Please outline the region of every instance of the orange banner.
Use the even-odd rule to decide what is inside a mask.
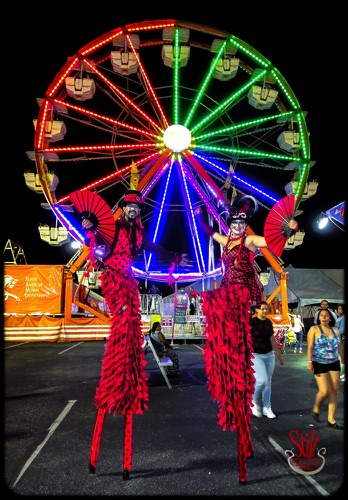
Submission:
[[[110,333],[110,321],[103,321],[98,318],[88,317],[71,318],[66,320],[62,317],[51,317],[46,315],[36,316],[24,315],[26,316],[5,316],[4,321],[4,342],[47,342],[77,341],[100,340],[106,340]]]
[[[47,313],[52,314],[60,314],[62,310],[63,266],[40,265],[36,266],[26,265],[4,265],[4,308],[5,314],[43,314]]]

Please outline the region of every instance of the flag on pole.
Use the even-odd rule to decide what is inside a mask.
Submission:
[[[330,209],[326,211],[326,215],[330,218],[328,219],[333,219],[342,224],[344,224],[345,214],[345,202],[341,202],[341,203]]]

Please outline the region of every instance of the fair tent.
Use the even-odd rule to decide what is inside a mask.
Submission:
[[[310,305],[320,304],[321,300],[327,299],[332,306],[344,302],[344,269],[319,269],[295,268],[291,265],[284,268],[284,272],[287,273],[287,278],[288,302],[293,303],[297,302],[299,307]],[[279,277],[271,268],[269,281],[265,288],[265,297],[269,296],[279,286]]]

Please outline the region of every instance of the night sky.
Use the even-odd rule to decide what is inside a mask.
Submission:
[[[190,2],[190,13],[186,12],[187,2],[176,2],[174,9],[164,6],[159,9],[132,6],[127,14],[127,2],[100,2],[92,4],[51,4],[37,2],[42,8],[25,7],[21,12],[22,28],[16,30],[17,43],[6,49],[5,66],[6,72],[3,76],[3,105],[10,111],[3,115],[2,125],[6,132],[2,147],[4,155],[3,169],[5,178],[3,184],[3,214],[5,225],[2,229],[4,244],[10,239],[22,245],[28,264],[66,264],[73,255],[69,245],[55,248],[40,240],[38,225],[48,218],[40,204],[46,200],[25,185],[23,172],[35,170],[35,166],[25,153],[33,148],[34,131],[33,120],[38,114],[37,98],[43,97],[52,80],[68,58],[89,42],[112,29],[131,23],[153,19],[171,18],[192,21],[225,30],[250,44],[271,61],[288,81],[303,109],[308,111],[307,122],[311,144],[311,160],[316,163],[311,169],[310,180],[319,180],[316,196],[300,203],[303,215],[298,217],[299,227],[306,232],[304,243],[293,250],[284,252],[282,258],[285,264],[300,268],[345,268],[346,253],[345,244],[345,233],[330,223],[326,232],[319,232],[316,225],[320,212],[328,210],[345,200],[347,189],[343,179],[344,161],[341,156],[345,148],[336,137],[335,132],[339,127],[335,120],[338,106],[342,101],[337,84],[340,77],[338,56],[333,46],[327,49],[328,40],[323,32],[333,15],[326,11],[313,17],[313,13],[304,14],[300,6],[275,3],[261,4],[245,2],[245,6],[229,5],[228,10],[223,7],[225,3],[195,12],[193,8],[195,3]],[[16,19],[17,13],[12,12],[11,20]]]

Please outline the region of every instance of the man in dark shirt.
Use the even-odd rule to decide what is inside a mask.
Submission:
[[[328,300],[324,299],[323,299],[320,304],[320,308],[318,310],[315,314],[314,319],[314,324],[316,325],[320,324],[319,319],[318,320],[320,309],[328,309],[330,312],[335,322],[337,321],[337,314],[329,307],[329,303]]]

